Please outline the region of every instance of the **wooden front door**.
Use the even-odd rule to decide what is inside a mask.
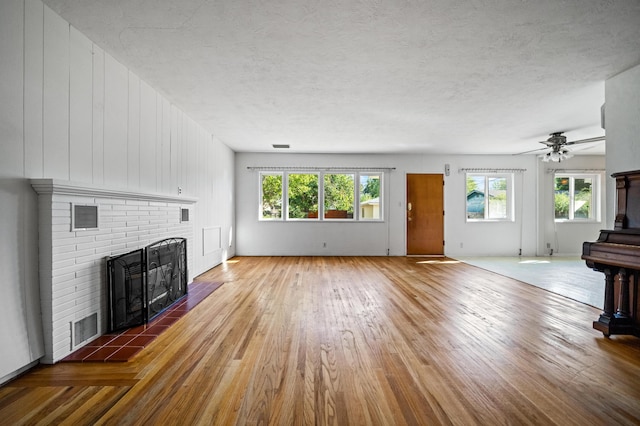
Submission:
[[[442,174],[407,174],[406,183],[407,192],[406,197],[407,245],[407,255],[444,255],[444,225],[443,188],[444,180]]]

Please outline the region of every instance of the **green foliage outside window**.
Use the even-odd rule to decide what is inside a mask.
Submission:
[[[288,181],[288,198],[289,204],[288,217],[302,219],[302,218],[317,217],[318,207],[318,174],[289,174]]]
[[[581,178],[566,176],[557,176],[554,181],[554,212],[555,219],[571,220],[578,219],[591,219],[593,216],[592,208],[593,192],[593,178]]]
[[[261,217],[264,219],[282,219],[282,174],[265,174],[261,176],[262,195],[261,212]]]
[[[372,199],[379,198],[380,194],[380,175],[361,175],[360,196],[360,202],[366,201]]]
[[[324,174],[324,198],[325,218],[327,214],[326,212],[332,210],[346,212],[347,217],[353,217],[355,193],[354,178],[354,174]]]

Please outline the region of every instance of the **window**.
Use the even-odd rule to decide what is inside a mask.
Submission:
[[[259,220],[281,220],[348,221],[382,221],[382,172],[359,172],[351,171],[347,168],[344,172],[308,172],[304,171],[299,173],[279,171],[269,172],[265,171],[259,172],[260,186]]]
[[[312,173],[307,173],[293,174],[288,174],[288,219],[318,219],[318,198],[319,190],[318,186],[319,180],[318,174]]]
[[[324,175],[324,219],[354,219],[355,183],[355,174],[330,174],[328,173]]]
[[[261,201],[260,206],[260,220],[277,220],[282,219],[283,178],[282,173],[260,173],[260,180]]]
[[[597,195],[599,175],[571,174],[556,174],[554,178],[554,217],[556,221],[593,221],[598,220],[597,209]]]
[[[359,196],[360,208],[360,220],[381,220],[381,215],[380,204],[381,198],[381,174],[360,174]]]
[[[509,221],[513,220],[513,174],[467,174],[466,179],[466,216],[468,221]]]

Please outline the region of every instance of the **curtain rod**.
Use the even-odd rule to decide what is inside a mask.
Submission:
[[[606,171],[603,169],[559,169],[549,168],[551,169],[546,169],[546,172],[550,174],[553,173],[561,172],[566,173],[602,173]]]
[[[527,169],[509,168],[461,168],[457,170],[460,172],[458,173],[473,172],[498,173],[521,173],[527,171]]]
[[[386,170],[388,171],[397,169],[394,167],[317,167],[311,166],[307,167],[301,166],[286,166],[282,167],[272,166],[248,166],[247,169],[250,170],[278,171],[375,171]]]

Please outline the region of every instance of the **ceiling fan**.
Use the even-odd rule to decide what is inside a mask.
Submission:
[[[547,162],[551,161],[556,162],[560,162],[573,156],[570,150],[566,148],[567,146],[580,144],[597,142],[605,140],[605,136],[601,136],[590,138],[573,141],[567,141],[567,137],[562,134],[565,132],[555,132],[550,134],[550,136],[547,140],[538,142],[546,145],[546,147],[524,152],[520,154],[524,154],[549,149],[552,150],[542,155],[542,161]]]

